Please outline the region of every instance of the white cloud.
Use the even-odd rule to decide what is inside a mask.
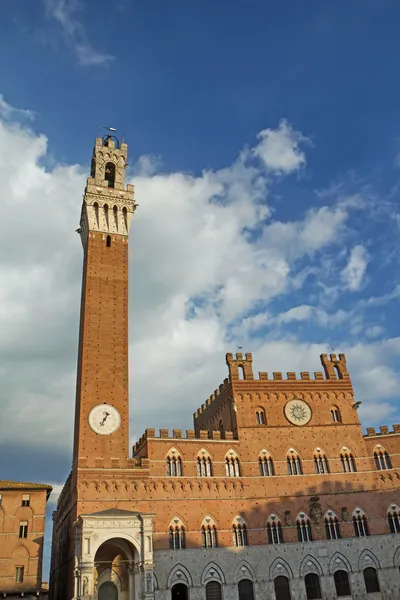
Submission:
[[[259,141],[257,146],[253,150],[253,154],[261,159],[267,168],[274,172],[286,174],[297,171],[306,164],[305,152],[301,149],[301,144],[305,142],[310,143],[309,139],[299,132],[294,130],[286,120],[282,120],[279,125],[278,129],[265,129],[260,132],[258,136]]]
[[[29,120],[33,120],[35,116],[34,111],[26,109],[22,109],[16,108],[11,105],[5,101],[3,94],[0,94],[0,118],[8,121],[9,119],[25,117]]]
[[[358,291],[362,286],[368,263],[369,258],[366,249],[361,245],[356,245],[351,251],[348,263],[342,271],[341,276],[342,280],[350,291]]]
[[[138,163],[134,180],[139,208],[133,219],[130,253],[130,348],[133,435],[140,435],[145,427],[157,426],[191,428],[191,414],[227,375],[224,353],[244,344],[264,369],[318,370],[318,353],[329,350],[329,344],[313,345],[286,338],[268,343],[249,341],[249,335],[273,324],[279,336],[279,321],[308,320],[314,326],[330,327],[349,318],[345,311],[326,312],[318,305],[295,303],[293,283],[299,259],[310,272],[320,267],[313,256],[341,240],[351,210],[335,205],[309,210],[300,220],[270,222],[268,170],[255,165],[252,152],[242,152],[234,163],[221,170],[208,170],[197,176],[177,172],[160,174],[157,160],[145,158]],[[3,443],[56,448],[70,452],[73,411],[82,260],[82,251],[76,231],[88,165],[44,168],[48,139],[17,125],[0,125],[0,176],[2,183],[4,224],[0,241],[0,403],[2,407],[1,438]],[[282,314],[269,305],[284,294],[294,306]],[[374,346],[373,354],[380,366],[389,368],[384,354]],[[381,393],[367,384],[381,399],[393,389],[393,383]],[[364,372],[364,364],[355,362],[354,373]],[[258,228],[257,236],[249,236],[246,228]],[[296,283],[300,291],[305,279]]]
[[[110,63],[114,57],[103,53],[95,49],[88,41],[85,27],[76,17],[76,13],[83,7],[79,0],[44,0],[47,14],[57,21],[61,27],[66,43],[75,53],[78,59],[79,64],[83,66],[104,66]]]

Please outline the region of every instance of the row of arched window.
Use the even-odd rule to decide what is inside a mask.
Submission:
[[[172,522],[169,531],[169,549],[185,549],[186,530],[182,522],[177,516]],[[285,542],[282,523],[277,515],[272,515],[268,518],[266,529],[268,543],[272,545],[282,544]],[[201,527],[202,548],[212,548],[218,546],[218,533],[217,528],[211,517],[206,517]],[[242,517],[236,517],[232,525],[232,536],[233,546],[237,547],[249,545],[248,530],[247,525]],[[337,516],[331,509],[325,513],[324,521],[326,540],[336,540],[342,538],[340,521]],[[306,514],[301,512],[296,519],[297,538],[299,542],[313,542],[313,532],[310,520]],[[356,508],[352,515],[352,521],[355,537],[366,537],[370,535],[368,520],[362,509]],[[389,529],[391,533],[400,533],[400,508],[396,505],[391,505],[387,513]]]
[[[322,595],[320,579],[318,573],[307,573],[304,578],[304,583],[307,600],[322,600]],[[337,598],[351,596],[351,589],[348,572],[343,570],[338,570],[333,575]],[[275,596],[277,600],[292,600],[289,578],[283,575],[279,575],[274,580],[274,584]],[[363,570],[364,585],[366,593],[369,594],[380,592],[380,586],[377,572],[374,567],[368,567]],[[254,591],[253,582],[248,579],[242,579],[238,585],[238,590],[239,600],[254,600]],[[222,600],[222,585],[217,581],[210,581],[205,585],[206,600]],[[172,600],[187,600],[188,596],[187,586],[181,582],[173,586],[171,592]]]
[[[274,476],[275,472],[274,461],[271,455],[267,450],[263,450],[260,454],[258,459],[259,467],[259,472],[261,476]],[[287,469],[288,475],[303,475],[303,471],[302,460],[297,452],[292,447],[287,454]],[[323,451],[318,447],[314,452],[313,461],[315,474],[330,474],[329,460]],[[225,459],[225,472],[227,477],[241,477],[240,461],[236,454],[231,450]],[[213,477],[213,467],[211,458],[204,450],[202,456],[197,457],[197,476],[202,477]],[[343,473],[356,472],[357,468],[355,459],[352,453],[347,447],[343,447],[339,456],[341,466]],[[166,474],[171,477],[178,476],[182,476],[182,458],[178,455],[168,455],[166,459]],[[376,449],[374,452],[374,459],[377,470],[391,469],[392,466],[390,457],[386,450]]]
[[[255,412],[255,418],[256,424],[261,425],[267,425],[267,419],[265,411],[263,407],[258,407]],[[334,405],[330,410],[331,419],[333,423],[341,423],[342,421],[340,410]]]

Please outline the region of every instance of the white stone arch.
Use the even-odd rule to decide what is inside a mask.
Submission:
[[[315,573],[322,577],[323,571],[320,564],[317,559],[309,554],[302,560],[300,567],[300,577],[303,578],[310,573]]]
[[[400,545],[396,550],[394,554],[393,561],[394,567],[399,568],[400,568]]]
[[[103,535],[99,535],[99,537],[93,545],[91,553],[94,557],[100,547],[107,542],[113,540],[116,546],[120,547],[129,557],[133,561],[137,559],[136,552],[139,557],[140,555],[140,545],[133,535],[127,533],[119,530],[114,530],[107,534]],[[133,546],[136,551],[132,553],[131,548],[118,544],[118,539],[122,539],[128,542]],[[92,537],[92,541],[95,542],[95,541]]]
[[[378,559],[374,553],[370,550],[364,549],[361,554],[359,558],[358,565],[358,569],[361,573],[366,567],[373,567],[378,570],[380,566]]]
[[[159,585],[158,580],[154,572],[153,573],[153,588],[154,590],[158,590],[159,589]]]
[[[211,514],[207,514],[201,521],[200,525],[200,529],[203,526],[207,527],[208,526],[215,526],[218,531],[218,524],[216,520]]]
[[[106,582],[113,582],[117,587],[119,591],[122,591],[122,584],[119,576],[113,569],[109,568],[103,570],[98,578],[97,585],[97,589],[99,589],[102,584]]]
[[[168,531],[170,527],[184,527],[186,531],[187,530],[187,526],[186,522],[180,515],[176,514],[170,521],[168,527]]]
[[[332,557],[329,564],[329,572],[332,576],[336,571],[343,570],[349,573],[352,572],[351,564],[347,558],[340,552],[336,552]]]
[[[225,584],[225,578],[222,569],[214,562],[210,562],[205,568],[201,576],[201,585],[204,586],[211,581],[216,581],[221,584]]]
[[[229,448],[225,455],[225,459],[233,458],[237,458],[240,462],[241,459],[240,456],[236,450],[232,448]]]
[[[258,455],[259,458],[269,458],[274,459],[274,456],[272,452],[268,449],[264,447],[264,448],[261,449]]]
[[[293,579],[293,573],[291,568],[285,560],[281,558],[276,558],[271,565],[269,571],[269,578],[272,582],[277,576],[285,576],[289,579]]]
[[[172,588],[174,584],[179,583],[183,583],[189,587],[193,587],[192,578],[188,569],[181,564],[177,564],[176,566],[172,568],[168,577],[167,584],[168,589]]]
[[[237,514],[232,520],[232,525],[245,525],[247,528],[248,530],[248,524],[246,519],[241,514]]]
[[[165,454],[165,458],[170,457],[172,458],[173,457],[177,458],[178,456],[182,459],[182,455],[179,449],[175,446],[171,446]]]
[[[352,517],[364,517],[368,520],[367,514],[365,512],[362,507],[358,505],[359,506],[356,506],[352,512]]]
[[[236,567],[234,577],[234,581],[237,585],[242,579],[250,579],[253,583],[256,582],[256,577],[255,572],[253,568],[247,561],[241,560]]]
[[[213,459],[213,454],[205,447],[203,447],[199,449],[196,455],[196,458],[204,458],[202,457]]]

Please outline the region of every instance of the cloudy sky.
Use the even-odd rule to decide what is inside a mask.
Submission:
[[[130,234],[130,378],[132,442],[148,427],[192,428],[192,414],[227,375],[224,353],[238,348],[253,352],[255,371],[319,371],[319,354],[333,349],[346,353],[364,426],[400,422],[398,399],[400,343],[399,302],[400,85],[398,33],[400,7],[396,1],[355,0],[351,2],[242,0],[221,1],[105,0],[15,0],[2,6],[0,114],[0,163],[2,223],[0,249],[0,478],[44,481],[60,487],[70,469],[82,257],[81,244],[76,232],[93,143],[100,126],[116,126],[129,143],[129,177],[136,186],[137,209]]]

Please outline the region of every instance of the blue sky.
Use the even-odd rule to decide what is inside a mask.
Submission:
[[[333,348],[347,354],[363,426],[400,422],[398,399],[400,339],[398,304],[400,293],[399,253],[400,89],[398,30],[400,7],[396,1],[308,2],[254,0],[150,1],[17,0],[2,6],[0,132],[3,231],[0,241],[0,405],[0,456],[12,457],[0,465],[1,478],[49,481],[58,490],[70,469],[82,251],[75,232],[94,139],[100,126],[116,126],[129,143],[130,179],[135,183],[138,206],[131,232],[130,297],[131,426],[133,440],[147,427],[191,428],[191,415],[227,375],[223,355],[241,345],[254,355],[255,371],[319,370],[318,355]]]

